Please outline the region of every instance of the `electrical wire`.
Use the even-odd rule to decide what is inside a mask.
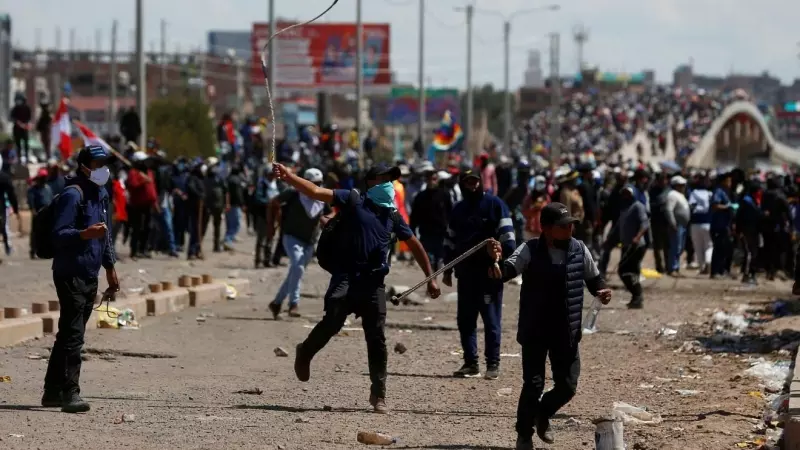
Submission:
[[[329,7],[317,16],[305,22],[292,25],[278,31],[274,31],[262,48],[261,57],[262,68],[270,110],[272,126],[273,130],[271,142],[272,145],[270,151],[270,162],[273,163],[275,159],[277,129],[276,129],[274,108],[269,87],[268,73],[266,57],[266,53],[268,49],[269,44],[275,37],[284,32],[291,29],[309,24],[317,20],[326,14],[337,4],[339,0],[333,0]],[[359,36],[359,40],[363,37]]]

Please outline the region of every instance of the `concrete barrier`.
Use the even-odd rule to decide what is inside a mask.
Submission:
[[[224,279],[224,283],[230,285],[236,289],[238,297],[252,293],[251,292],[249,279],[237,278]]]
[[[0,321],[0,347],[6,347],[18,344],[36,338],[41,338],[43,334],[42,319],[37,316],[27,316],[18,318],[8,319]]]
[[[174,288],[170,290],[146,295],[147,313],[148,316],[157,316],[164,315],[169,313],[182,311],[190,306],[190,294],[188,290],[184,288]]]
[[[190,299],[190,307],[196,307],[207,306],[225,299],[226,293],[226,286],[222,283],[212,283],[210,284],[202,284],[188,288]]]
[[[800,450],[800,350],[795,358],[794,371],[790,387],[788,410],[784,422],[784,428],[783,437],[785,450]]]

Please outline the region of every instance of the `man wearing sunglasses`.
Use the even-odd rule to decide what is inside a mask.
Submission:
[[[580,370],[578,345],[582,336],[582,315],[584,286],[605,305],[611,300],[611,290],[607,288],[590,252],[584,244],[572,237],[575,225],[579,220],[571,216],[567,207],[561,203],[551,203],[542,208],[541,215],[542,234],[518,247],[509,258],[489,270],[490,278],[508,281],[522,274],[522,281],[517,339],[522,348],[523,384],[518,406],[516,428],[518,435],[516,450],[530,450],[534,448],[532,440],[534,428],[541,440],[549,444],[555,442],[550,428],[549,419],[575,396]],[[542,396],[545,379],[545,362],[549,355],[552,370],[554,387]],[[491,258],[502,258],[502,245],[494,240],[488,247]]]

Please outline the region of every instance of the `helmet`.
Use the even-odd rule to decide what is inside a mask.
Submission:
[[[321,183],[323,180],[323,174],[319,169],[315,168],[308,168],[304,173],[303,178],[313,183]]]

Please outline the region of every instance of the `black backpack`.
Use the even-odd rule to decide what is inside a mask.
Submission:
[[[351,224],[350,215],[345,211],[341,211],[330,219],[323,228],[317,244],[316,255],[319,266],[330,273],[341,273],[343,268],[347,266],[348,256],[352,256],[354,248],[352,230],[355,224]],[[354,205],[360,194],[354,188],[350,193],[349,203]],[[401,218],[398,212],[393,209],[391,216],[394,224],[398,223]],[[396,236],[392,232],[389,246],[396,244]],[[368,258],[371,255],[362,255]]]
[[[50,204],[40,209],[36,214],[33,221],[32,230],[36,247],[36,257],[43,259],[52,259],[55,255],[55,247],[52,236],[56,217],[56,204],[58,200],[67,189],[74,188],[79,192],[80,198],[80,204],[83,205],[83,192],[80,186],[76,185],[68,185],[61,194],[56,195]],[[78,220],[82,220],[82,213],[80,213]]]

